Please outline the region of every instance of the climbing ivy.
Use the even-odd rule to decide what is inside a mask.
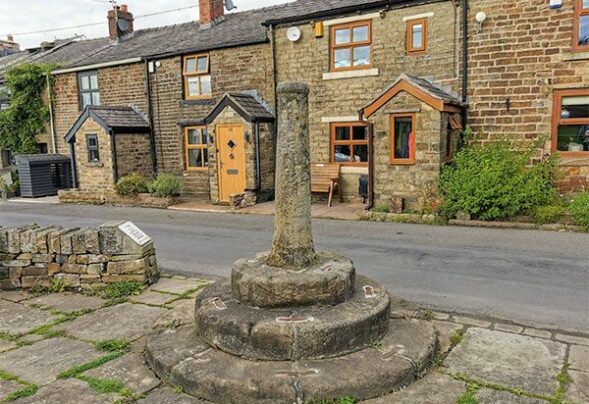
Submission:
[[[36,149],[35,136],[44,129],[49,120],[49,109],[47,105],[47,78],[48,76],[51,90],[53,92],[54,77],[49,73],[57,66],[46,64],[27,64],[10,69],[5,76],[5,82],[11,94],[11,100],[8,108],[0,111],[0,149],[8,149],[16,154],[33,153]]]

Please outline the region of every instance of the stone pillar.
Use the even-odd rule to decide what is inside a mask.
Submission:
[[[310,147],[308,113],[308,87],[302,83],[280,83],[277,88],[278,102],[278,125],[276,181],[276,201],[275,230],[272,250],[268,258],[268,265],[275,267],[301,270],[307,268],[316,258],[313,242],[311,223],[311,189],[310,166]]]

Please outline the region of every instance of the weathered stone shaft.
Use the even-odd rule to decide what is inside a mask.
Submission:
[[[272,250],[268,259],[268,265],[281,268],[302,269],[311,264],[315,258],[311,224],[311,189],[310,166],[310,147],[308,113],[308,100],[309,88],[303,83],[280,83],[277,90],[279,115],[277,148],[276,189],[276,204],[275,231]]]

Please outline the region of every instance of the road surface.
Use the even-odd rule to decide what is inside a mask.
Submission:
[[[490,229],[346,221],[314,220],[314,235],[318,248],[339,251],[354,260],[357,270],[385,284],[392,293],[407,300],[441,310],[503,319],[534,326],[589,334],[589,234],[496,229]],[[271,216],[183,212],[130,208],[0,202],[0,226],[6,226],[29,223],[48,224],[77,227],[98,225],[109,220],[131,220],[153,237],[156,244],[159,262],[165,270],[177,273],[228,276],[233,261],[269,249],[272,236],[273,220]]]

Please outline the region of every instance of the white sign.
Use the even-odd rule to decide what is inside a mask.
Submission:
[[[119,229],[128,236],[135,241],[138,245],[143,246],[151,242],[151,238],[140,229],[136,225],[131,222],[127,222],[120,225]]]

